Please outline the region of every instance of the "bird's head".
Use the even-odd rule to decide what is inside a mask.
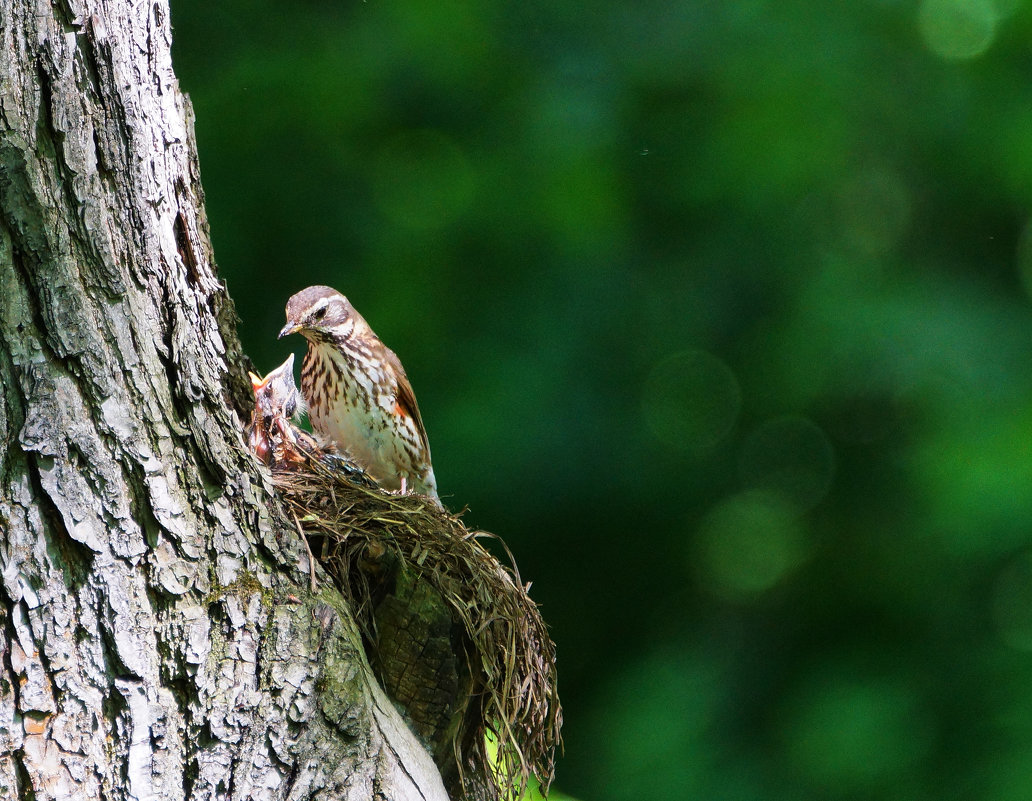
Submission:
[[[358,316],[346,297],[332,288],[325,286],[311,286],[297,293],[290,298],[286,307],[286,324],[279,333],[279,339],[294,333],[299,333],[312,342],[317,342],[348,337],[354,329]]]
[[[252,373],[250,375],[256,398],[256,405],[261,407],[266,414],[278,415],[290,420],[304,412],[304,402],[295,384],[293,368],[295,355],[290,353],[285,362],[261,379]]]

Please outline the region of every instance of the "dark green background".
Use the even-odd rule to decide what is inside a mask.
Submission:
[[[241,337],[260,371],[271,369],[303,341],[275,341],[288,295],[313,282],[342,289],[405,363],[423,410],[442,494],[509,542],[558,642],[566,747],[556,786],[585,800],[632,799],[1026,799],[1032,791],[1032,231],[1032,18],[1021,0],[802,2],[641,0],[277,2],[173,0],[175,68],[192,99],[216,257],[242,318]]]

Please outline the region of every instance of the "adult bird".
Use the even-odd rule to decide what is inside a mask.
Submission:
[[[379,338],[343,294],[326,286],[311,286],[291,296],[286,307],[286,323],[278,337],[300,332],[309,343],[302,365],[301,387],[314,433],[347,453],[385,489],[417,492],[438,499],[428,440],[413,391],[399,358]]]

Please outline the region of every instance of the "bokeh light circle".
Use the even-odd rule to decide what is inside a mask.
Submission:
[[[804,560],[807,550],[805,533],[796,509],[786,500],[777,494],[759,491],[748,491],[725,500],[710,512],[700,526],[693,560],[703,582],[717,596],[734,601],[747,600],[773,587]]]
[[[919,28],[926,45],[933,53],[947,60],[967,60],[983,54],[992,43],[996,32],[997,12],[991,0],[923,0],[919,12]]]
[[[833,447],[823,430],[805,417],[787,416],[767,421],[750,433],[743,445],[739,463],[741,476],[746,486],[774,491],[788,499],[800,509],[810,509],[823,499],[831,486],[835,469],[835,459]]]
[[[741,392],[738,381],[730,367],[717,357],[703,350],[690,350],[677,353],[660,360],[652,369],[644,384],[643,399],[643,413],[646,424],[653,435],[668,446],[689,451],[696,451],[710,447],[721,441],[735,426],[741,407]]]

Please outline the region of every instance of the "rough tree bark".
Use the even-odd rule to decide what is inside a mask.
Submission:
[[[243,450],[241,417],[251,404],[231,303],[214,274],[188,105],[171,70],[168,0],[4,0],[0,14],[0,420],[0,798],[171,799],[446,798],[437,769],[373,680],[348,610],[327,580],[315,597],[307,589],[307,563],[295,529],[284,521],[265,474]]]

